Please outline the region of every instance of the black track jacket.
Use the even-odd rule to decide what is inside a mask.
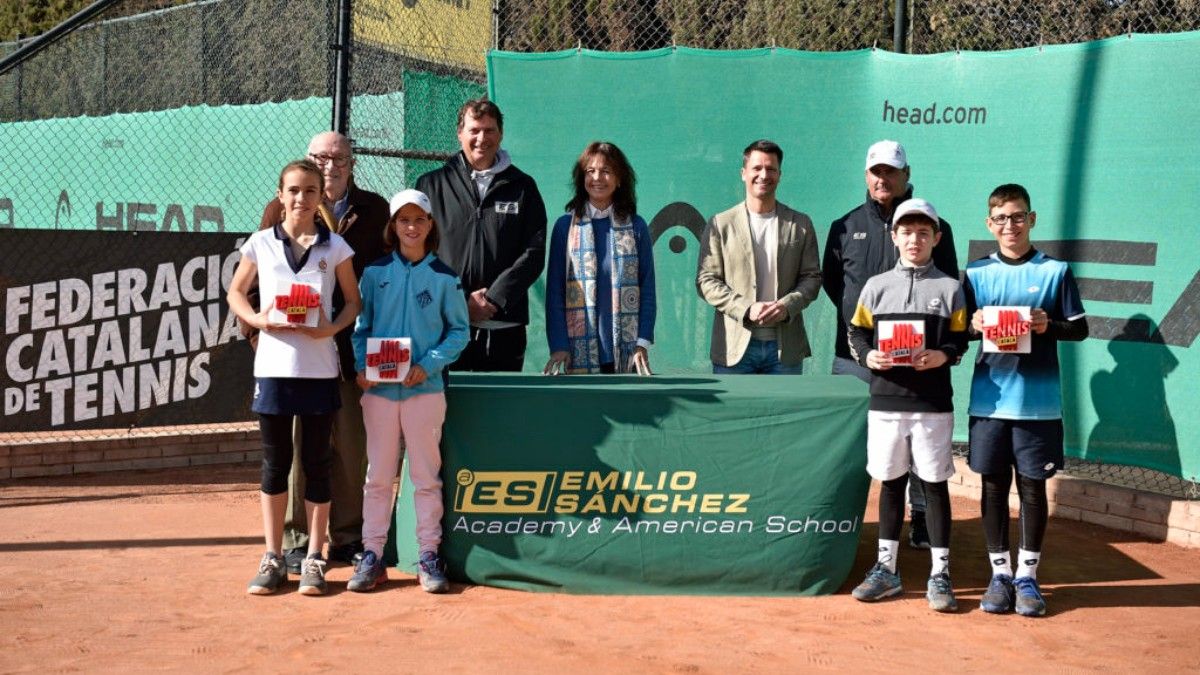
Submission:
[[[510,166],[495,176],[486,194],[480,199],[468,165],[460,151],[442,167],[422,175],[415,186],[430,198],[440,237],[437,256],[459,274],[465,294],[484,287],[488,288],[487,298],[500,309],[492,319],[527,325],[529,321],[528,290],[540,276],[545,265],[546,215],[544,203],[534,180],[514,166]]]
[[[900,256],[890,237],[890,222],[883,218],[880,205],[868,197],[865,202],[832,223],[825,246],[822,264],[823,288],[837,309],[837,332],[835,338],[835,356],[852,359],[847,338],[849,320],[854,316],[860,294],[868,279],[895,267]],[[951,227],[944,219],[939,221],[941,239],[933,251],[932,258],[935,267],[952,278],[960,278]],[[913,196],[911,184],[904,195],[895,201],[896,206]]]

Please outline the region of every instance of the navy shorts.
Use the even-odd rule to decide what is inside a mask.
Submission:
[[[255,378],[255,390],[251,408],[254,413],[274,415],[314,415],[331,414],[341,407],[339,384],[337,378]]]
[[[1007,472],[1014,466],[1019,474],[1028,478],[1045,480],[1053,476],[1063,465],[1064,457],[1062,420],[1013,420],[971,416],[969,420],[969,445],[968,464],[973,471],[980,474],[991,474]]]

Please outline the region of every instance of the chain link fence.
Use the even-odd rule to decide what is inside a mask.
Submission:
[[[196,2],[118,2],[0,76],[0,141],[5,163],[0,182],[0,229],[35,230],[4,252],[3,285],[9,298],[0,345],[7,357],[0,445],[241,431],[249,419],[250,352],[221,302],[236,240],[257,228],[264,205],[274,196],[280,167],[305,153],[309,138],[330,126],[335,0],[203,0]],[[95,300],[91,311],[73,312],[82,296]],[[6,56],[30,41],[0,46]]]
[[[263,204],[273,196],[278,168],[303,153],[310,136],[333,126],[338,0],[124,0],[0,77],[0,147],[4,147],[7,176],[1,186],[21,195],[0,194],[0,228],[244,233],[256,229]],[[385,195],[407,186],[456,151],[455,112],[464,101],[486,93],[486,52],[490,49],[537,52],[579,48],[615,51],[651,50],[679,45],[720,50],[775,46],[820,52],[892,47],[896,5],[894,1],[781,0],[353,0],[349,127],[357,158],[355,179],[361,186]],[[1130,33],[1200,30],[1200,0],[911,0],[906,6],[906,50],[917,54],[956,50],[996,50],[1092,40]],[[1196,483],[1146,469],[1069,461],[1071,474],[1191,499],[1198,498]],[[244,423],[158,427],[149,418],[115,430],[0,432],[0,444],[168,433],[183,434],[246,430]],[[25,42],[0,43],[0,58],[16,50]]]
[[[841,51],[877,47],[892,48],[895,1],[855,2],[847,0],[619,0],[608,1],[554,0],[500,1],[497,43],[504,50],[538,52],[577,48],[617,51],[651,50],[675,45],[716,49],[738,49],[775,46],[810,51]],[[1170,32],[1200,29],[1200,2],[1189,0],[909,0],[906,51],[923,54],[957,50],[993,50],[1087,41],[1134,32]]]
[[[353,139],[357,157],[356,180],[361,186],[387,196],[405,187],[411,187],[420,175],[441,165],[459,147],[456,135],[456,112],[463,102],[486,94],[486,52],[493,47],[495,17],[491,2],[475,0],[426,0],[415,2],[395,2],[388,0],[354,0],[352,44],[353,64],[351,83],[353,94],[348,135]]]

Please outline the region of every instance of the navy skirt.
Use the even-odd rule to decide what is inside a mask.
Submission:
[[[251,410],[258,414],[279,415],[310,415],[331,414],[341,407],[338,379],[334,378],[255,378],[255,391]]]

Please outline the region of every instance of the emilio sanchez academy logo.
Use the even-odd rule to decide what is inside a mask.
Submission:
[[[697,471],[473,471],[464,467],[456,473],[453,502],[447,514],[450,530],[475,535],[517,535],[566,536],[606,534],[670,535],[681,534],[715,535],[759,532],[805,534],[826,534],[856,532],[861,524],[859,517],[840,520],[770,515],[760,519],[754,515],[754,495],[749,492],[712,492],[699,490],[700,478]]]

